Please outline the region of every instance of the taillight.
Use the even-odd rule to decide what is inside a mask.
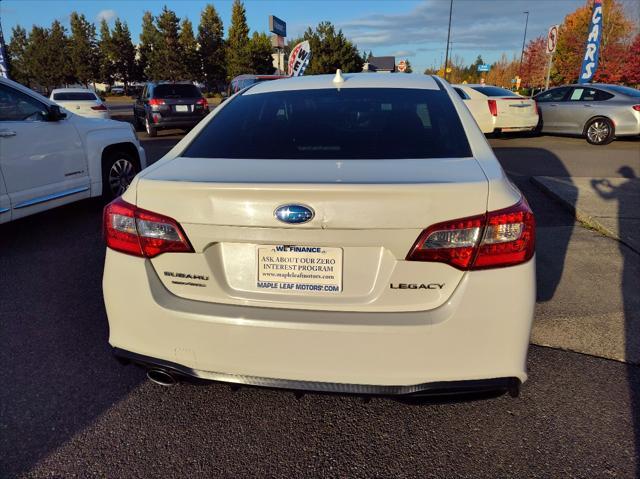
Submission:
[[[535,112],[538,116],[539,114],[539,109],[537,103],[537,101],[533,101],[535,110]]]
[[[107,109],[107,107],[103,104],[99,104],[101,105],[92,106],[91,108],[92,110],[101,111],[106,111]]]
[[[167,252],[193,252],[193,249],[179,224],[171,218],[139,208],[126,202],[119,197],[105,207],[103,217],[103,231],[107,247],[117,251],[136,256],[151,258]]]
[[[636,105],[633,105],[632,108],[636,111],[640,111],[640,104]]]
[[[524,197],[520,202],[510,207],[485,214],[436,224],[423,231],[407,256],[407,260],[412,261],[443,262],[462,270],[473,270],[509,266],[523,263],[531,259],[535,250],[535,220],[532,212]]]
[[[208,109],[208,103],[206,99],[205,98],[201,98],[196,101],[196,105],[198,105],[204,108],[204,109]]]
[[[162,99],[151,98],[148,103],[149,103],[150,106],[154,106],[165,105],[165,101]]]
[[[497,104],[496,100],[489,99],[488,102],[489,109],[492,116],[496,117],[498,113],[497,110]]]

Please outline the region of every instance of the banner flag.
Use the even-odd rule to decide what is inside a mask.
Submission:
[[[598,64],[600,46],[603,27],[603,13],[602,0],[594,0],[594,2],[585,54],[582,65],[578,83],[589,83],[595,74]]]
[[[310,61],[311,55],[310,45],[308,41],[304,41],[297,44],[292,50],[288,62],[288,72],[289,76],[302,76]]]
[[[8,78],[8,69],[5,44],[1,26],[0,27],[0,77]]]

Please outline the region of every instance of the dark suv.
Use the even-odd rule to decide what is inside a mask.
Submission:
[[[202,95],[200,91],[194,84],[185,82],[148,82],[134,104],[133,109],[135,127],[139,130],[145,129],[150,137],[156,137],[158,129],[190,129],[209,113],[208,102]]]

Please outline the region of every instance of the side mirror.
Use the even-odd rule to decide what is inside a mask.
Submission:
[[[59,121],[67,117],[67,114],[57,105],[50,105],[48,109],[47,120],[48,121],[54,122]]]

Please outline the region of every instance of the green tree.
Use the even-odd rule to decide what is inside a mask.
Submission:
[[[364,63],[355,45],[345,37],[341,30],[336,31],[334,26],[329,22],[321,22],[314,31],[309,27],[304,34],[304,39],[309,41],[312,54],[310,64],[306,71],[307,74],[312,74],[333,73],[339,68],[346,72],[360,72]]]
[[[177,80],[184,79],[186,75],[183,53],[179,39],[179,24],[180,20],[173,11],[164,6],[161,14],[157,17],[158,45],[156,60],[161,61],[162,65],[155,66],[161,74],[155,79]]]
[[[213,5],[207,4],[201,14],[200,23],[198,29],[199,56],[202,67],[203,77],[208,90],[218,86],[224,83],[226,75],[225,60],[225,48],[223,36],[224,34],[223,23]]]
[[[19,25],[12,28],[12,35],[11,40],[7,47],[7,55],[10,59],[9,64],[9,75],[13,80],[28,86],[30,85],[30,73],[26,61],[25,54],[28,44],[28,38],[26,30]]]
[[[262,74],[271,74],[274,72],[273,59],[272,55],[273,49],[270,38],[267,34],[263,33],[254,32],[249,43],[250,61],[251,66],[250,69],[251,73]]]
[[[151,12],[147,11],[143,14],[142,29],[140,36],[138,70],[140,79],[154,79],[162,77],[162,69],[161,60],[159,57],[159,51],[160,35],[154,23],[154,17]]]
[[[76,81],[86,86],[97,79],[99,68],[99,60],[98,47],[96,41],[96,30],[94,24],[86,20],[85,16],[74,11],[71,13],[70,20],[71,33],[68,45],[69,56],[72,68],[72,74]]]
[[[186,18],[181,23],[180,27],[179,40],[186,77],[188,79],[201,81],[203,78],[202,69],[198,52],[198,45],[193,30],[192,22]]]
[[[229,31],[229,37],[227,41],[226,50],[227,78],[231,79],[236,76],[241,74],[250,72],[251,64],[251,54],[249,46],[249,29],[246,19],[246,13],[243,2],[239,0],[234,0],[232,11],[231,25]]]
[[[52,24],[47,45],[46,51],[49,57],[47,64],[50,69],[49,76],[51,82],[50,87],[61,86],[66,83],[71,83],[77,81],[73,73],[73,69],[69,54],[69,41],[65,29],[59,21],[55,20]]]
[[[109,85],[113,85],[115,70],[114,51],[112,43],[111,34],[108,24],[105,19],[102,19],[100,25],[100,39],[98,42],[98,56],[99,60],[98,77],[100,81]]]
[[[110,47],[113,61],[113,71],[116,79],[122,81],[124,85],[125,93],[128,93],[128,84],[135,78],[136,72],[136,49],[132,42],[131,35],[126,23],[117,18],[115,21],[113,30],[111,33]]]

